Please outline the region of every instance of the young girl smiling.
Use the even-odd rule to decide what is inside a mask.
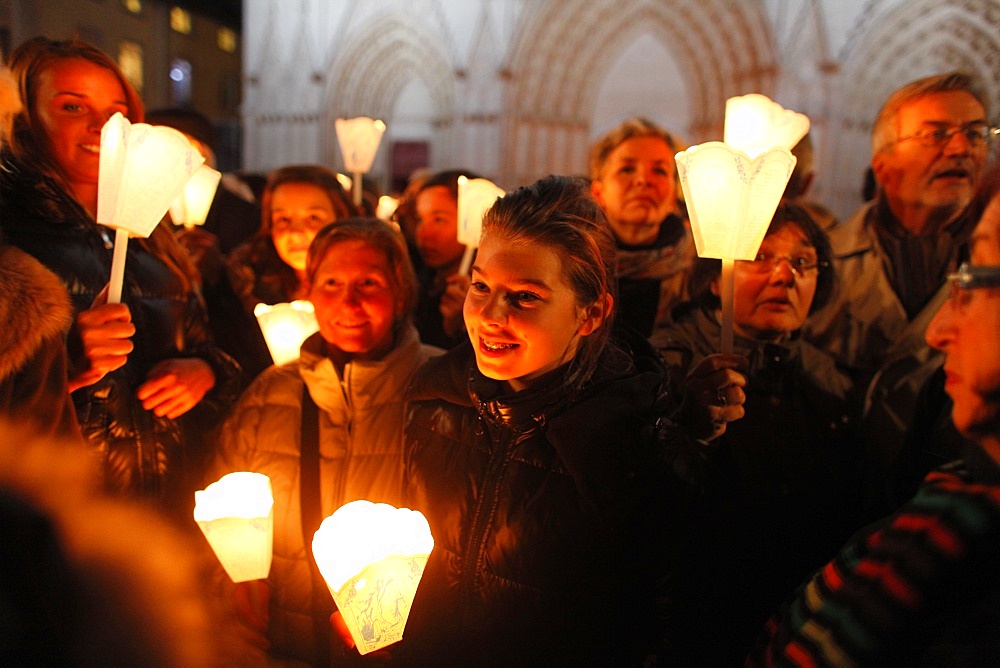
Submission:
[[[607,664],[638,661],[651,655],[659,639],[656,609],[658,570],[664,565],[658,540],[667,532],[658,511],[670,505],[663,497],[671,488],[660,479],[655,435],[663,410],[663,364],[644,340],[633,343],[632,350],[610,339],[615,303],[615,248],[607,220],[580,180],[550,176],[501,198],[488,213],[463,312],[470,341],[421,367],[411,386],[406,438],[406,478],[412,506],[427,515],[436,542],[414,602],[404,642],[393,654],[404,660],[446,662]]]

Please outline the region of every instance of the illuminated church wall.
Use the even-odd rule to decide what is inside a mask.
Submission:
[[[988,86],[993,111],[1000,108],[1000,1],[992,0],[533,0],[246,0],[244,14],[244,167],[261,171],[292,162],[318,162],[339,168],[342,164],[332,124],[336,118],[362,115],[380,118],[389,126],[370,178],[387,186],[391,147],[397,142],[428,142],[430,168],[472,168],[508,188],[551,173],[586,174],[587,148],[593,139],[628,115],[646,115],[678,134],[686,144],[720,138],[726,97],[760,91],[786,106],[811,116],[818,177],[811,194],[844,217],[859,203],[862,175],[869,159],[868,132],[877,109],[889,92],[906,81],[950,68],[977,73]]]

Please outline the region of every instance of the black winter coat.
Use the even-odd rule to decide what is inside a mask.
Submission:
[[[659,642],[656,603],[664,568],[658,542],[667,532],[660,513],[664,509],[655,434],[663,402],[664,368],[650,351],[638,369],[606,353],[602,367],[575,397],[564,388],[565,367],[552,372],[527,391],[505,395],[502,384],[479,374],[468,341],[421,368],[410,391],[412,403],[406,433],[406,478],[413,504],[428,517],[435,544],[414,603],[402,646],[392,652],[405,662],[520,664],[636,663],[648,655]]]
[[[72,393],[84,437],[101,456],[106,486],[119,495],[156,499],[169,504],[189,502],[173,494],[188,494],[183,481],[193,472],[184,470],[184,465],[200,466],[204,453],[194,452],[198,441],[235,399],[235,383],[239,369],[233,361],[212,344],[197,294],[186,289],[178,277],[139,239],[132,239],[128,246],[122,301],[129,306],[136,332],[132,339],[134,348],[125,365],[94,384]],[[68,289],[75,312],[86,310],[109,281],[113,249],[113,234],[90,217],[82,207],[51,180],[7,162],[0,177],[0,221],[6,242],[31,254],[58,276]],[[157,416],[143,408],[135,392],[153,366],[162,360],[181,357],[201,357],[211,365],[216,377],[216,385],[195,409],[176,421]],[[69,343],[70,363],[80,370],[86,363],[78,332],[71,331]],[[172,234],[168,229],[160,227],[153,234]]]

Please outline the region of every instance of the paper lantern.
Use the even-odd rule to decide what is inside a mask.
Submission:
[[[352,188],[353,199],[356,206],[361,206],[362,200],[362,175],[370,170],[386,126],[381,120],[375,120],[368,117],[358,117],[350,119],[336,119],[335,128],[345,165],[345,170],[351,173],[353,177]]]
[[[318,567],[330,590],[360,653],[365,654],[401,640],[413,598],[434,543],[428,523],[420,512],[362,500],[347,503],[323,521],[314,538],[312,548]]]
[[[195,172],[184,186],[181,193],[170,205],[169,212],[174,223],[188,227],[203,225],[213,202],[222,174],[204,163]]]
[[[473,253],[478,246],[481,235],[483,217],[488,209],[492,207],[498,198],[505,196],[505,191],[489,180],[484,178],[470,179],[461,175],[458,179],[457,222],[457,238],[466,248],[459,270],[459,274],[467,275],[470,269]]]
[[[800,113],[785,109],[762,94],[749,94],[727,99],[724,133],[724,143],[745,153],[748,157],[753,158],[775,147],[782,147],[790,151],[808,131],[810,123],[808,117]]]
[[[785,148],[774,148],[752,159],[742,152],[722,142],[707,142],[690,148],[676,156],[677,168],[686,202],[698,256],[722,259],[754,259],[796,162],[793,155]]]
[[[675,155],[677,170],[685,198],[698,256],[722,259],[720,299],[722,303],[722,352],[731,352],[733,337],[733,266],[736,259],[754,259],[793,170],[796,160],[789,150],[808,132],[809,122],[804,115],[785,110],[762,95],[754,94],[728,100],[725,131],[726,142],[710,142],[692,147]]]
[[[181,132],[169,127],[132,124],[120,112],[113,115],[102,128],[99,169],[97,223],[116,229],[108,302],[113,303],[120,301],[129,236],[148,237],[196,170],[204,163],[204,159]]]
[[[262,332],[274,363],[280,365],[298,358],[302,343],[319,328],[312,303],[305,300],[297,300],[290,303],[282,303],[271,305],[260,303],[255,306],[254,313]]]
[[[387,195],[381,195],[376,208],[376,217],[386,221],[390,221],[398,205],[399,201],[398,199]]]
[[[271,567],[273,538],[273,499],[270,479],[264,474],[248,472],[234,472],[226,475],[203,490],[195,492],[194,518],[233,583],[266,578]]]

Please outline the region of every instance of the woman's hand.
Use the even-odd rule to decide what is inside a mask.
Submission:
[[[464,304],[471,282],[467,275],[453,274],[446,279],[446,286],[441,298],[439,309],[442,317],[443,329],[446,334],[453,337],[465,331],[465,327],[463,311]]]
[[[208,363],[204,359],[193,358],[175,358],[161,361],[153,367],[147,375],[145,382],[138,388],[137,396],[145,409],[153,411],[157,416],[174,419],[182,415],[199,403],[204,396],[215,384],[215,375]]]
[[[743,418],[746,396],[743,389],[747,382],[745,374],[749,363],[744,356],[732,354],[713,354],[704,358],[688,373],[682,384],[683,400],[678,416],[679,421],[696,438],[703,441],[711,441],[725,433],[727,423]]]
[[[121,367],[126,363],[128,354],[132,352],[133,345],[130,339],[135,333],[135,327],[131,321],[131,314],[127,305],[119,303],[111,304],[106,303],[108,289],[106,287],[98,296],[90,308],[77,314],[75,322],[82,344],[82,348],[87,364],[85,369],[69,378],[68,386],[71,392],[83,387],[94,384],[108,373]]]

